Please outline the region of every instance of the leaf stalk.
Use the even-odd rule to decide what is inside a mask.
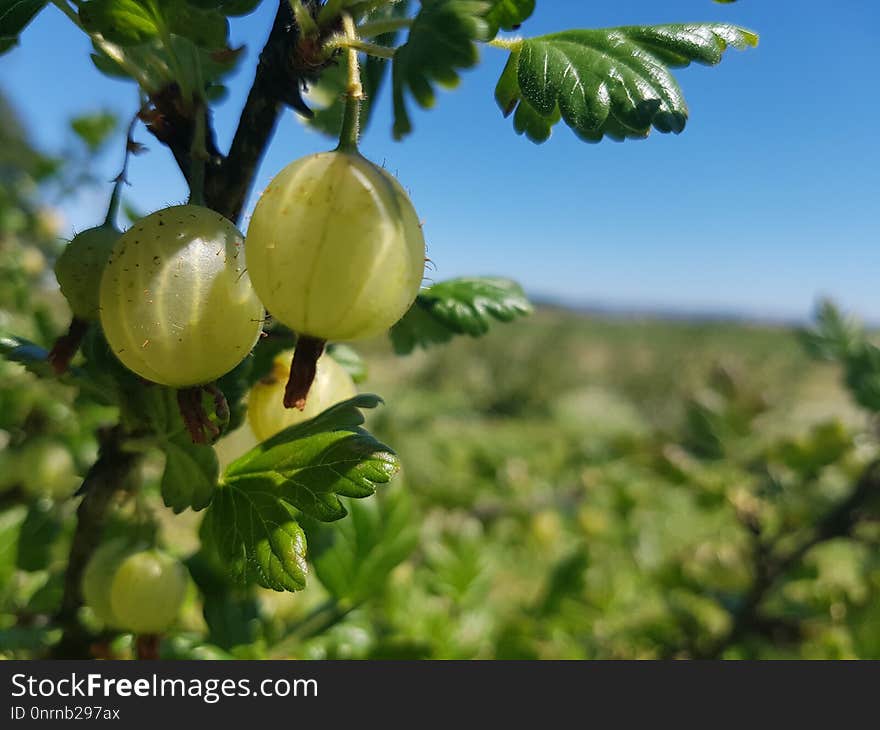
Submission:
[[[346,90],[346,100],[338,150],[350,152],[357,152],[358,139],[360,130],[360,112],[361,102],[364,96],[357,50],[349,45],[348,52],[348,76]],[[350,14],[346,13],[342,17],[345,36],[348,42],[357,41],[357,37],[354,22]]]

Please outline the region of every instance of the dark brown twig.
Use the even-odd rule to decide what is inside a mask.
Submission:
[[[281,0],[269,37],[260,55],[253,84],[240,117],[239,123],[227,156],[207,173],[205,195],[207,205],[234,221],[239,220],[258,167],[274,131],[283,108],[287,105],[306,117],[313,114],[303,100],[301,94],[306,82],[314,80],[316,75],[326,64],[320,55],[312,56],[308,51],[312,47],[299,44],[299,32],[288,0]]]
[[[53,650],[54,658],[82,658],[89,655],[90,638],[78,623],[77,614],[82,602],[81,587],[82,577],[89,559],[100,542],[108,508],[113,499],[125,486],[130,474],[138,463],[138,456],[122,450],[123,432],[119,426],[100,433],[101,441],[99,457],[87,474],[81,491],[84,495],[77,510],[77,522],[70,550],[67,568],[65,574],[61,606],[56,618],[63,631],[62,638]]]

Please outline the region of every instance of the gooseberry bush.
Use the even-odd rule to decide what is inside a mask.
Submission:
[[[757,35],[729,23],[699,23],[568,30],[532,38],[518,34],[535,9],[536,0],[281,0],[229,150],[218,150],[212,126],[212,106],[225,92],[224,81],[240,62],[243,50],[229,45],[229,23],[255,9],[260,0],[18,0],[0,5],[0,49],[8,51],[38,12],[62,12],[92,43],[95,72],[134,81],[142,101],[127,135],[124,162],[103,221],[73,237],[57,258],[54,271],[71,313],[71,325],[49,352],[20,337],[4,338],[3,354],[41,377],[57,379],[118,416],[99,428],[99,453],[80,484],[53,498],[79,501],[55,620],[63,633],[52,650],[56,656],[89,656],[96,638],[135,633],[139,656],[154,656],[159,637],[172,625],[188,590],[201,592],[207,621],[216,623],[217,594],[234,595],[242,612],[253,585],[284,592],[304,589],[311,563],[339,605],[350,606],[369,598],[370,571],[388,570],[407,552],[406,511],[390,501],[380,518],[358,503],[394,478],[401,466],[395,452],[364,429],[364,412],[383,403],[377,395],[356,392],[365,364],[348,342],[388,333],[399,356],[462,336],[479,337],[495,324],[527,315],[532,308],[517,283],[498,278],[459,278],[423,286],[430,221],[422,221],[402,182],[360,153],[357,145],[386,84],[390,86],[395,140],[413,133],[410,109],[435,105],[438,87],[454,87],[461,72],[477,64],[483,46],[508,55],[494,93],[502,116],[512,118],[513,131],[538,144],[546,141],[561,122],[583,141],[644,139],[651,131],[681,133],[689,116],[684,97],[670,69],[692,63],[717,64],[726,50],[757,45]],[[117,226],[129,155],[142,151],[132,136],[139,123],[173,155],[190,187],[189,202],[138,216],[123,233]],[[131,534],[114,532],[121,503],[137,501],[144,467],[162,453],[160,485],[163,502],[172,512],[202,512],[200,545],[186,567],[162,551],[147,518],[135,509]],[[257,168],[282,111],[288,107],[331,140],[328,151],[291,161],[261,193],[246,232],[238,228]],[[311,108],[303,92],[329,100],[320,110]],[[350,535],[372,524],[370,541]],[[386,551],[360,555],[352,546]]]

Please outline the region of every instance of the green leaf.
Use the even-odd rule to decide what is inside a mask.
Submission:
[[[350,502],[350,519],[330,525],[306,523],[313,563],[317,577],[335,600],[357,604],[380,593],[393,569],[411,555],[418,542],[418,522],[414,518],[407,492],[396,490],[379,499]]]
[[[433,345],[445,344],[455,337],[456,333],[447,327],[439,320],[432,316],[428,309],[423,308],[418,298],[408,312],[392,328],[389,333],[395,352],[399,355],[405,355],[420,347],[426,349]]]
[[[777,457],[789,468],[798,473],[800,477],[807,480],[816,478],[822,469],[839,461],[854,448],[856,441],[843,423],[838,420],[827,420],[814,425],[807,434],[796,438],[785,438],[770,449],[771,455]]]
[[[241,580],[255,579],[262,585],[277,590],[299,591],[305,584],[305,537],[296,520],[297,510],[320,521],[336,520],[347,514],[338,497],[366,497],[375,492],[375,484],[388,482],[398,469],[397,457],[360,427],[365,419],[360,409],[376,407],[381,400],[375,395],[360,395],[326,410],[313,419],[286,429],[230,464],[208,510],[204,533],[211,536],[211,545]]]
[[[173,440],[163,442],[162,447],[167,459],[161,481],[161,491],[164,503],[177,514],[188,508],[198,511],[208,506],[212,499],[217,482],[219,469],[217,457],[213,447],[194,444],[186,437],[181,436]]]
[[[243,581],[254,579],[263,586],[278,591],[297,591],[304,588],[307,574],[305,535],[297,523],[289,507],[279,499],[275,485],[269,480],[255,479],[233,481],[219,487],[207,514],[206,534],[210,535],[213,545],[233,573]]]
[[[81,5],[79,9],[80,21],[87,32],[100,34],[110,41],[126,45],[144,42],[159,35],[161,18],[154,11],[154,6],[150,3],[137,0],[89,0]]]
[[[186,559],[186,566],[199,590],[203,606],[203,613],[208,629],[207,641],[225,650],[229,650],[240,645],[251,644],[259,639],[260,620],[260,603],[256,595],[245,587],[231,585],[225,572],[215,556],[209,555],[204,548]]]
[[[228,22],[225,15],[215,10],[202,10],[188,3],[177,0],[89,0],[80,5],[79,11],[80,21],[89,33],[97,33],[113,43],[125,46],[142,44],[157,38],[166,38],[172,34],[185,37],[200,47],[214,50],[225,48],[228,31]]]
[[[854,400],[866,409],[875,412],[880,412],[880,348],[867,342],[860,347],[847,354],[844,360],[845,372],[845,382]]]
[[[833,360],[844,359],[848,354],[863,346],[865,337],[863,329],[859,323],[851,318],[845,317],[831,300],[824,300],[819,303],[815,316],[816,323],[813,328],[800,332],[801,338],[806,349],[813,357],[826,360]]]
[[[18,44],[18,36],[33,19],[47,4],[47,0],[0,0],[0,55]]]
[[[360,408],[375,407],[380,401],[376,396],[360,395],[332,407],[313,419],[286,429],[258,446],[228,466],[223,479],[228,483],[254,480],[273,483],[279,499],[321,521],[332,521],[343,518],[347,513],[338,496],[362,498],[375,493],[375,484],[388,483],[400,467],[395,454],[360,427],[363,417]]]
[[[536,4],[535,0],[494,0],[491,8],[485,16],[490,28],[490,37],[494,37],[500,29],[509,31],[518,29],[521,23],[528,19],[534,11]]]
[[[352,379],[356,383],[360,383],[366,380],[368,372],[366,363],[357,351],[347,345],[338,343],[334,343],[327,347],[327,353],[348,372]]]
[[[71,120],[70,124],[72,129],[88,147],[93,153],[99,150],[117,128],[118,122],[117,118],[112,112],[102,111],[91,114],[79,116]]]
[[[227,48],[212,50],[200,47],[187,38],[172,33],[166,43],[157,38],[138,45],[119,45],[107,42],[90,56],[97,69],[106,75],[116,78],[130,78],[136,81],[147,94],[156,94],[176,82],[181,89],[181,100],[198,90],[201,83],[210,90],[212,84],[234,70],[242,57],[243,47],[235,49]]]
[[[186,0],[190,5],[203,10],[215,10],[227,16],[241,16],[251,13],[260,4],[261,0]]]
[[[659,131],[681,133],[689,113],[683,95],[669,68],[686,66],[693,61],[713,65],[718,63],[729,46],[741,49],[757,45],[758,35],[733,25],[712,23],[621,27],[604,29],[567,31],[524,40],[514,49],[496,88],[496,100],[505,116],[515,112],[515,129],[539,143],[549,136],[548,130],[561,118],[584,141],[597,142],[605,136],[618,140],[647,137],[652,127]],[[519,107],[525,102],[532,108],[520,113]],[[545,119],[545,126],[541,126],[535,115]]]
[[[397,354],[405,354],[416,348],[446,342],[455,335],[466,335],[477,337],[487,333],[493,320],[508,322],[532,312],[532,307],[521,288],[515,281],[499,278],[458,278],[436,284],[422,291],[413,306],[391,330],[392,343]]]
[[[474,67],[478,60],[477,41],[487,40],[490,36],[488,24],[484,16],[491,7],[488,3],[469,0],[422,0],[421,9],[413,21],[406,43],[399,47],[394,55],[392,76],[394,119],[393,132],[395,139],[401,139],[413,130],[406,103],[406,93],[410,93],[423,109],[433,106],[435,99],[434,83],[449,87],[457,85],[459,79],[458,70]]]
[[[802,342],[813,357],[840,362],[843,366],[845,383],[854,400],[869,411],[880,412],[880,348],[869,341],[863,327],[853,319],[845,317],[829,300],[820,304],[816,317],[816,324],[814,328],[801,333]]]
[[[178,0],[168,0],[165,5],[166,23],[170,33],[186,38],[200,48],[215,51],[226,49],[229,29],[229,24],[225,13],[216,10],[210,11],[201,10],[189,3]]]

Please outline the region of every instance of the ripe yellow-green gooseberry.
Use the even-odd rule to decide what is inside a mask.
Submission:
[[[110,627],[142,634],[152,634],[164,632],[175,620],[183,602],[188,584],[188,574],[182,563],[159,550],[144,550],[124,538],[118,538],[104,543],[95,550],[84,571],[82,582],[82,592],[85,603],[103,624]]]
[[[255,289],[270,313],[297,333],[324,340],[354,340],[380,334],[399,320],[415,300],[424,274],[425,244],[418,216],[404,189],[391,174],[354,152],[333,151],[307,156],[288,165],[272,180],[259,199],[249,225],[246,242],[249,273]]]
[[[404,189],[393,176],[354,151],[337,150],[307,156],[288,165],[271,182],[258,201],[249,226],[246,242],[249,273],[255,289],[272,316],[298,333],[299,340],[283,405],[303,409],[315,370],[314,366],[327,340],[352,340],[374,336],[388,329],[404,315],[417,296],[424,273],[425,243],[418,216]]]
[[[139,634],[156,634],[164,632],[173,624],[183,604],[188,584],[188,573],[184,565],[174,558],[158,550],[138,551],[124,558],[118,566],[110,587],[110,603],[112,614],[119,628]]]
[[[110,593],[113,580],[120,565],[125,558],[137,550],[127,539],[117,538],[101,544],[93,553],[86,566],[82,580],[82,593],[85,604],[90,608],[98,619],[106,626],[117,627],[118,622],[113,614],[111,606]]]
[[[301,410],[283,408],[282,403],[285,385],[294,353],[290,351],[279,355],[274,360],[272,370],[266,377],[254,385],[248,396],[248,421],[255,436],[261,441],[268,439],[283,429],[314,417],[331,406],[355,396],[357,391],[351,376],[332,356],[322,356],[317,363],[316,373],[305,408]]]
[[[201,206],[179,205],[154,212],[136,223],[118,239],[105,268],[100,285],[100,320],[109,345],[124,365],[147,380],[180,389],[210,383],[234,368],[250,352],[261,331],[263,308],[247,276],[242,236],[235,226],[220,214]]]

